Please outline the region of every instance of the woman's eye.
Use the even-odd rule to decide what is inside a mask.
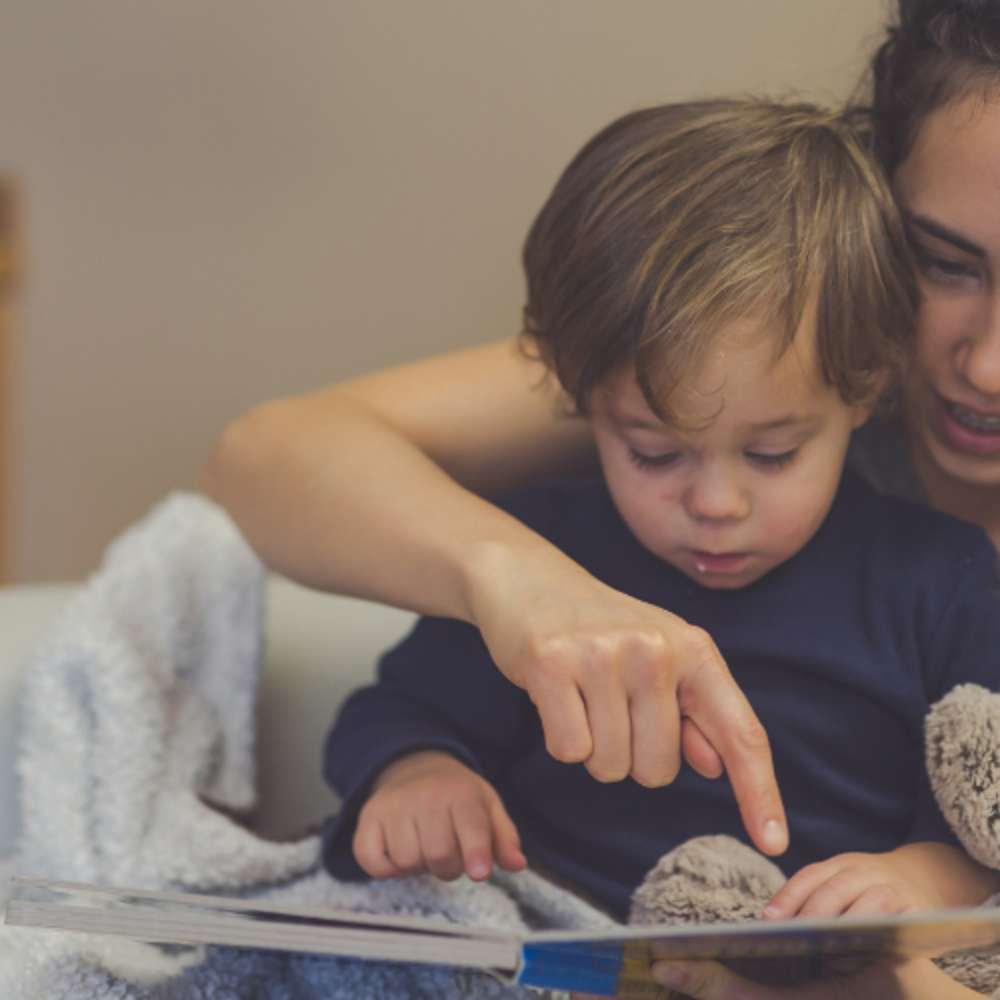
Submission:
[[[921,271],[930,278],[947,282],[979,277],[978,268],[966,261],[942,257],[932,253],[924,248],[917,246],[915,250],[918,263]]]
[[[750,451],[745,452],[745,457],[754,464],[768,468],[781,468],[792,462],[798,453],[798,448],[779,453],[766,453]]]
[[[629,447],[628,452],[629,457],[634,464],[642,469],[667,467],[675,463],[680,457],[680,453],[676,452],[672,452],[655,455],[649,455],[639,452],[633,448]]]

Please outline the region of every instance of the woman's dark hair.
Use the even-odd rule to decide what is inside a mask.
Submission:
[[[1000,85],[1000,0],[898,0],[898,22],[890,27],[886,39],[876,52],[871,68],[872,102],[875,152],[891,176],[909,153],[925,118],[939,107],[972,94],[985,96]]]

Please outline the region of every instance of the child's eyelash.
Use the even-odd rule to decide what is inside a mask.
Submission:
[[[681,457],[679,452],[674,452],[655,455],[646,455],[629,447],[628,452],[630,460],[641,469],[658,468],[665,468],[675,463]],[[770,468],[781,468],[793,461],[799,449],[793,449],[786,452],[776,454],[755,452],[749,451],[745,453],[746,458],[756,464]]]
[[[676,452],[666,453],[658,455],[646,455],[637,451],[632,448],[628,448],[628,454],[631,461],[640,468],[664,468],[674,463],[681,456]]]
[[[749,451],[745,453],[746,457],[751,461],[757,464],[773,468],[780,468],[790,463],[797,455],[798,449],[793,449],[785,452],[775,454],[752,452]]]

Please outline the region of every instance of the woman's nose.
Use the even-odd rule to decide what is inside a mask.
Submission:
[[[957,359],[959,372],[970,388],[979,395],[986,398],[1000,399],[1000,296],[992,296],[989,313],[984,319],[982,327],[975,336],[969,337],[960,344]]]

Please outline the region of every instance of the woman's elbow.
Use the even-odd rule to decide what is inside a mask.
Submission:
[[[205,495],[226,507],[241,496],[257,477],[273,470],[280,461],[280,453],[290,440],[287,428],[287,403],[284,399],[258,404],[226,425],[217,439],[202,470],[200,488]]]

